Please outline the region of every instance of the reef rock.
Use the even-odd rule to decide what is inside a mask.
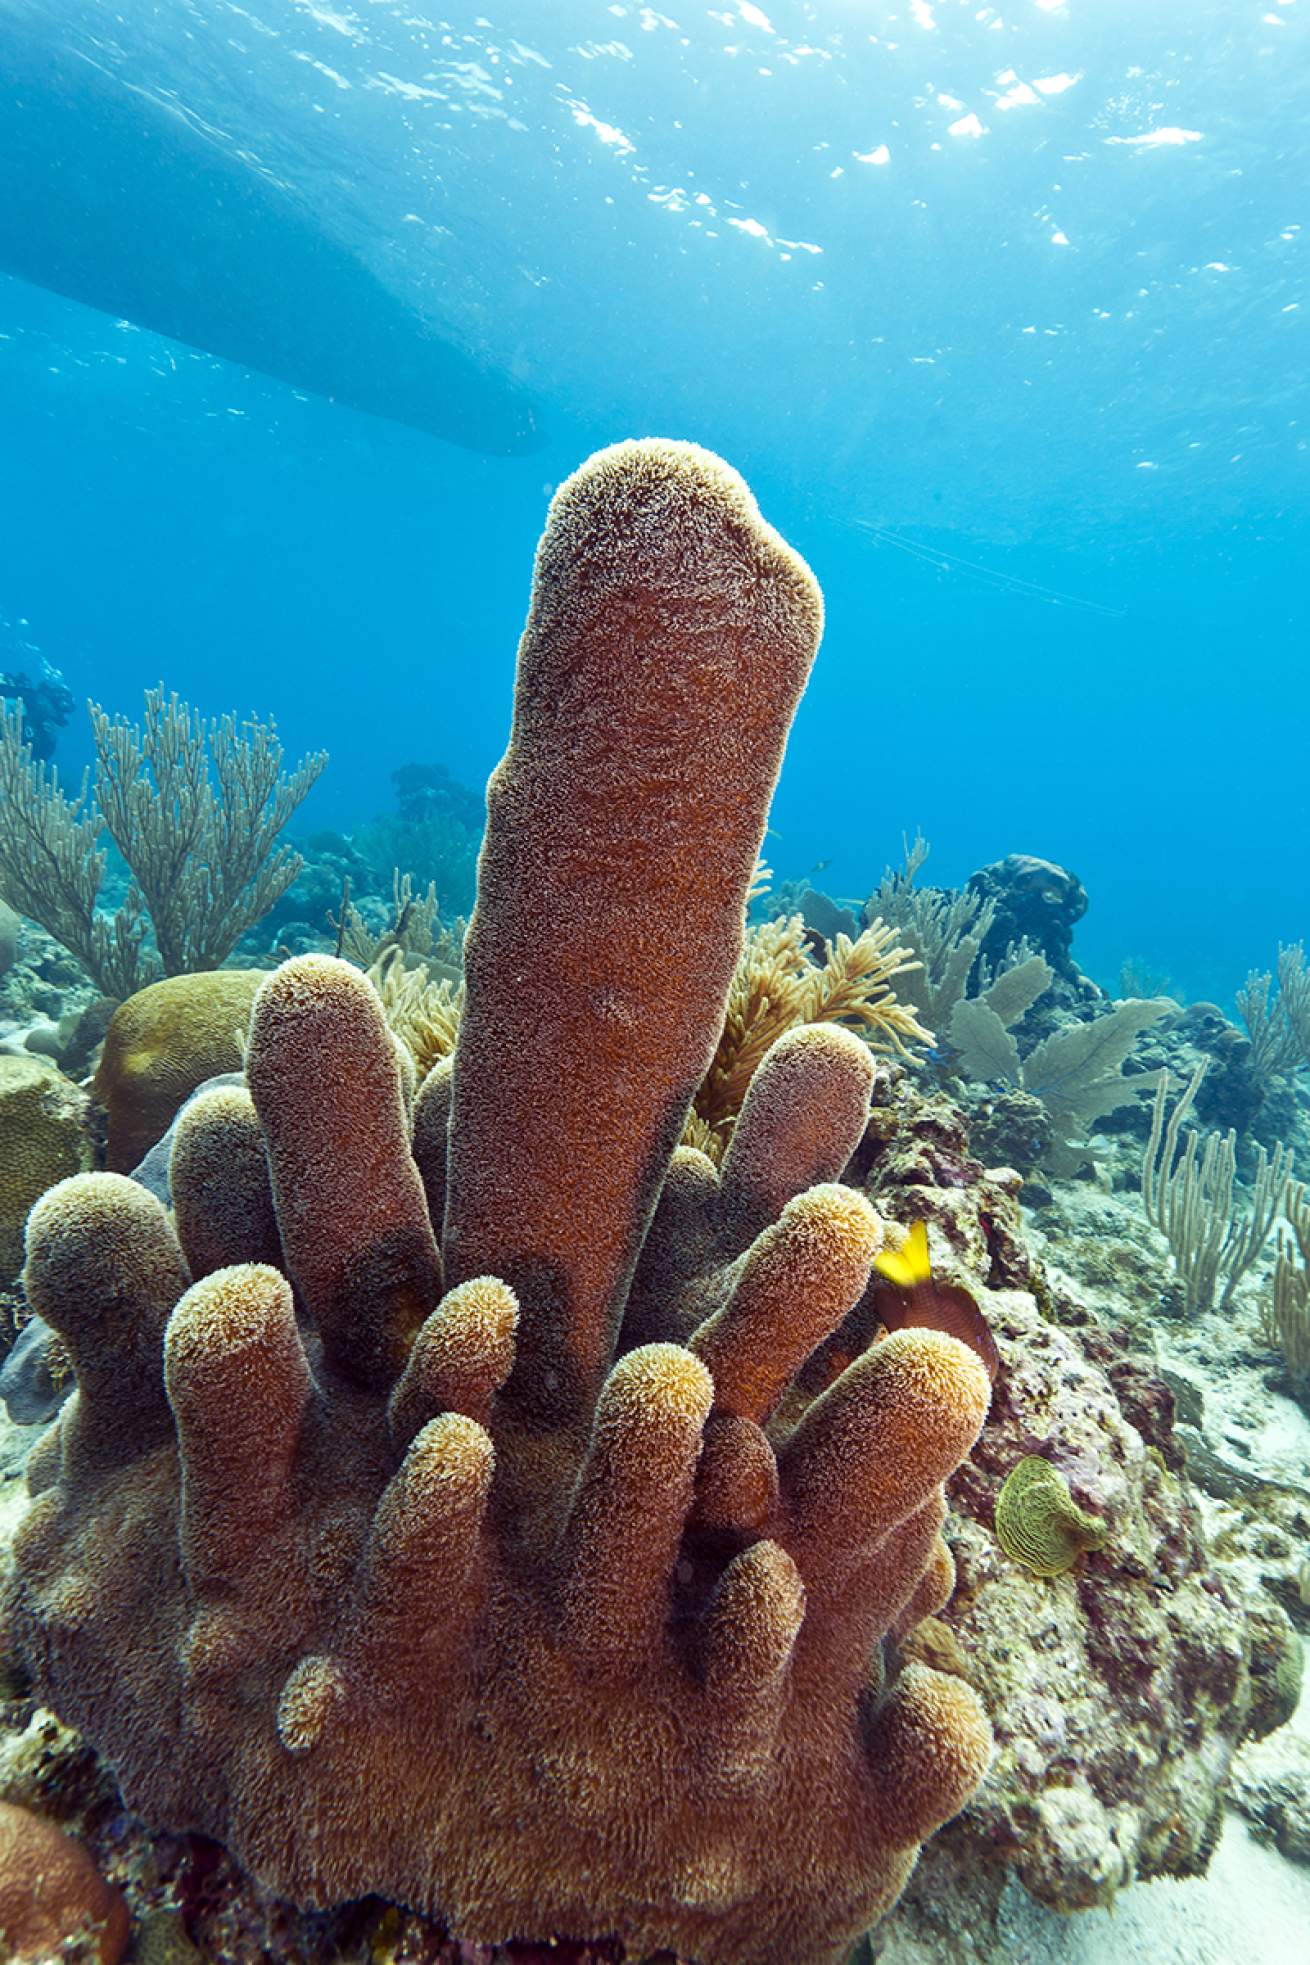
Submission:
[[[1289,1710],[1280,1694],[1292,1632],[1283,1611],[1264,1594],[1243,1592],[1211,1555],[1172,1429],[1173,1395],[1143,1356],[1050,1282],[1026,1250],[1011,1170],[987,1172],[969,1157],[958,1114],[916,1091],[897,1067],[880,1067],[870,1125],[852,1162],[878,1211],[897,1222],[928,1221],[935,1276],[968,1286],[991,1326],[1002,1361],[988,1418],[972,1454],[948,1483],[948,1536],[958,1575],[950,1603],[906,1639],[906,1654],[962,1676],[978,1690],[993,1720],[998,1752],[976,1796],[926,1852],[913,1897],[967,1898],[984,1917],[1007,1863],[1033,1895],[1060,1911],[1106,1902],[1134,1878],[1202,1872],[1220,1830],[1224,1795],[1237,1746]],[[1059,1575],[1042,1579],[1005,1553],[996,1535],[996,1501],[1007,1478],[1029,1456],[1046,1460],[1105,1541]]]

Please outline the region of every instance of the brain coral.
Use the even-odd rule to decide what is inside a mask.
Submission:
[[[91,1095],[108,1110],[107,1165],[114,1171],[130,1172],[167,1129],[184,1101],[207,1077],[240,1069],[238,1033],[245,1028],[254,994],[263,976],[261,971],[224,969],[167,977],[136,993],[119,1007],[110,1023]]]
[[[18,1806],[0,1800],[0,1945],[10,1965],[40,1965],[41,1960],[70,1955],[67,1949],[80,1931],[95,1934],[86,1948],[104,1965],[116,1965],[126,1946],[129,1930],[128,1908],[119,1892],[104,1882],[84,1848],[55,1825]]]
[[[80,1175],[44,1197],[30,1222],[27,1291],[73,1354],[79,1389],[29,1467],[35,1498],[18,1538],[6,1613],[42,1698],[98,1747],[147,1821],[218,1838],[278,1892],[312,1907],[375,1892],[434,1913],[474,1942],[617,1936],[636,1953],[668,1947],[708,1965],[828,1965],[898,1895],[924,1838],[962,1805],[987,1766],[991,1733],[972,1689],[883,1648],[950,1593],[941,1484],[973,1444],[991,1395],[984,1367],[953,1337],[915,1329],[863,1350],[811,1400],[796,1392],[797,1369],[862,1295],[882,1226],[865,1199],[834,1181],[863,1129],[872,1067],[855,1038],[798,1039],[759,1069],[722,1171],[676,1141],[718,1035],[769,799],[821,624],[817,587],[725,465],[691,446],[646,441],[601,452],[556,494],[538,557],[508,754],[493,778],[458,1053],[424,1121],[424,1180],[411,1154],[408,1082],[371,985],[344,962],[302,956],[264,981],[252,1012],[246,1067],[270,1185],[253,1176],[246,1111],[202,1101],[172,1170],[182,1245],[153,1197],[117,1175]],[[193,1277],[248,1233],[247,1258]],[[447,1177],[433,1162],[448,1099]]]
[[[24,1222],[35,1199],[56,1181],[92,1163],[90,1132],[84,1125],[85,1096],[50,1063],[32,1056],[0,1056],[0,1284],[12,1283],[22,1266]]]
[[[1104,1527],[1076,1505],[1062,1476],[1042,1456],[1030,1455],[1020,1460],[997,1495],[995,1515],[997,1539],[1006,1552],[1038,1575],[1048,1577],[1063,1573],[1086,1551],[1103,1548],[1105,1541]]]

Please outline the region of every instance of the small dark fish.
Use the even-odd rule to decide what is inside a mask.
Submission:
[[[826,870],[833,862],[831,857],[817,862],[810,870],[811,874],[817,874]]]
[[[886,1250],[874,1259],[873,1267],[884,1280],[875,1286],[874,1305],[880,1320],[889,1332],[905,1328],[926,1328],[941,1331],[954,1337],[976,1352],[994,1382],[1000,1362],[995,1340],[977,1303],[962,1286],[936,1282],[932,1276],[925,1221],[915,1222],[904,1246],[900,1251]]]

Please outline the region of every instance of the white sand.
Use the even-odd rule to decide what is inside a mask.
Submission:
[[[1232,1812],[1207,1876],[1187,1881],[1162,1880],[1135,1885],[1119,1894],[1113,1911],[1095,1909],[1066,1918],[1033,1903],[1015,1884],[1007,1889],[1001,1914],[1002,1956],[1013,1965],[1124,1965],[1131,1960],[1149,1961],[1151,1965],[1310,1965],[1310,1870],[1284,1860],[1276,1851],[1254,1842],[1243,1819]]]
[[[1132,1960],[1150,1961],[1150,1965],[1310,1965],[1310,1866],[1294,1863],[1254,1839],[1244,1817],[1229,1809],[1225,1830],[1206,1876],[1182,1881],[1164,1879],[1134,1885],[1118,1895],[1113,1910],[1091,1910],[1065,1918],[1033,1902],[1014,1882],[1007,1887],[1001,1912],[1002,1958],[1011,1965],[1123,1965]],[[1266,1744],[1294,1735],[1310,1742],[1310,1703],[1304,1698],[1294,1718]]]

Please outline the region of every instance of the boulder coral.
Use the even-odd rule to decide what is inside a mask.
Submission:
[[[93,1953],[101,1965],[118,1965],[129,1936],[129,1914],[121,1893],[102,1879],[85,1849],[56,1825],[25,1808],[0,1800],[0,1954],[12,1965],[41,1965],[41,1961],[68,1955],[68,1948],[81,1936],[91,1940],[82,1956]]]
[[[21,1269],[24,1257],[24,1223],[34,1201],[56,1181],[91,1165],[93,1156],[85,1095],[44,1058],[0,1054],[0,1286],[11,1285]]]
[[[637,1955],[667,1947],[707,1965],[829,1965],[898,1896],[924,1839],[961,1807],[987,1768],[992,1736],[976,1693],[889,1645],[951,1592],[942,1484],[976,1439],[992,1389],[980,1361],[952,1336],[913,1329],[864,1349],[818,1389],[798,1391],[798,1368],[862,1296],[883,1230],[869,1202],[836,1179],[863,1131],[873,1067],[850,1033],[795,1034],[759,1068],[722,1169],[677,1142],[721,1025],[768,803],[822,622],[818,588],[727,467],[694,446],[648,441],[602,451],[556,494],[538,556],[508,754],[493,778],[458,1053],[423,1117],[423,1178],[411,1150],[412,1085],[368,980],[333,957],[298,957],[261,985],[245,1059],[270,1185],[252,1175],[249,1114],[233,1100],[196,1108],[172,1170],[181,1242],[153,1196],[116,1175],[79,1175],[46,1195],[29,1222],[27,1290],[73,1355],[79,1388],[28,1467],[35,1498],[18,1536],[5,1616],[39,1695],[101,1752],[148,1823],[216,1837],[269,1886],[309,1907],[375,1892],[434,1914],[471,1941],[618,1938]],[[445,1179],[434,1162],[449,1109]]]
[[[107,1165],[112,1171],[131,1172],[166,1131],[187,1097],[208,1077],[240,1068],[239,1035],[246,1025],[254,995],[263,977],[259,970],[214,970],[166,977],[133,994],[113,1013],[91,1092],[108,1113]]]

